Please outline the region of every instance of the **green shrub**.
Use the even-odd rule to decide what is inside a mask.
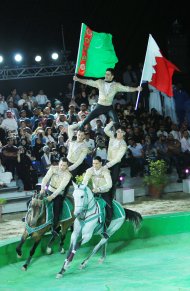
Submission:
[[[158,160],[156,161],[150,161],[149,166],[149,175],[146,175],[144,178],[144,183],[148,185],[158,185],[156,186],[162,185],[166,185],[168,181],[167,172],[167,166],[165,161],[163,160]]]

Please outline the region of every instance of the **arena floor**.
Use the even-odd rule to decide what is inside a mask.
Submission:
[[[22,271],[21,269],[23,262],[19,262],[8,265],[0,269],[0,290],[47,290],[82,291],[86,290],[93,291],[93,290],[100,291],[128,291],[132,290],[149,291],[176,291],[181,291],[190,290],[190,233],[181,233],[183,234],[167,235],[144,239],[136,239],[129,241],[123,241],[113,242],[108,245],[108,252],[106,261],[101,265],[98,261],[100,254],[95,255],[84,270],[80,270],[79,265],[84,258],[88,253],[91,247],[84,247],[79,250],[71,266],[65,274],[63,278],[59,279],[55,278],[57,272],[59,272],[64,260],[65,256],[57,253],[50,256],[45,255],[41,257],[33,259],[28,271]]]

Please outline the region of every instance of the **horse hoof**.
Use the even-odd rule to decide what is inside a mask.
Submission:
[[[62,254],[66,253],[65,252],[64,248],[61,248],[60,253]]]
[[[48,247],[46,249],[46,253],[47,255],[51,255],[52,253],[52,249]]]
[[[102,264],[104,262],[105,258],[101,258],[98,260],[99,264]]]
[[[22,271],[27,271],[27,267],[26,266],[22,266]]]
[[[79,269],[81,270],[86,268],[86,264],[85,263],[81,263],[83,264],[80,264]]]
[[[63,274],[59,273],[56,275],[56,279],[59,279],[63,277]]]

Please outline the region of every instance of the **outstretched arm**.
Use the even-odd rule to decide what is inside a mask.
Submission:
[[[137,92],[135,91],[140,92],[142,91],[142,87],[141,86],[135,87],[125,86],[119,83],[117,85],[118,92]]]
[[[98,81],[100,80],[93,81],[95,80],[87,79],[83,79],[79,78],[76,76],[74,76],[73,79],[75,81],[77,81],[85,85],[91,86],[92,87],[99,88],[99,82]]]

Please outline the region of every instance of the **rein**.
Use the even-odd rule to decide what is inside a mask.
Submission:
[[[30,226],[27,221],[28,216],[29,212],[29,210],[26,217],[26,229],[29,235],[31,235],[33,233],[41,230],[52,223],[52,218],[50,218],[50,216],[46,205],[45,204],[46,208],[46,222],[43,224],[33,228],[33,227]],[[43,200],[42,208],[40,212],[40,214],[38,218],[38,219],[43,215],[44,209],[45,200]]]
[[[99,212],[97,215],[98,205],[97,207],[97,202],[95,200],[94,195],[91,200],[87,203],[86,208],[84,205],[85,200],[83,203],[83,212],[85,212],[84,214],[84,218],[79,218],[79,219],[84,222],[82,223],[87,223],[99,217],[100,217],[101,214]],[[91,214],[88,216],[86,216],[88,211],[92,210],[94,207],[95,205],[96,207],[95,212]],[[85,195],[85,199],[87,197],[88,199],[88,194],[87,189],[85,186],[84,190],[86,197]],[[93,200],[94,198],[94,203],[89,209],[88,207]],[[77,207],[81,207],[79,206],[74,206]]]

